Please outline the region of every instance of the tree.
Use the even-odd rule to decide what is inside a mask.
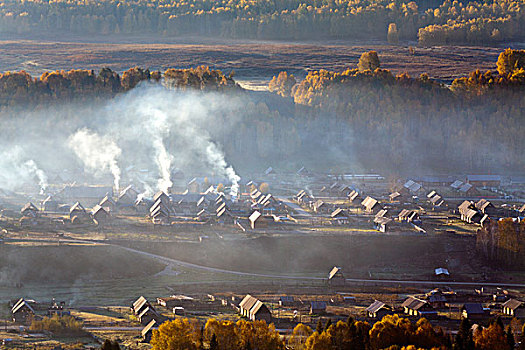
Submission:
[[[288,341],[288,348],[295,350],[301,350],[305,349],[305,345],[308,338],[313,332],[311,328],[306,325],[299,323],[294,329],[291,336]]]
[[[327,331],[330,327],[332,324],[331,318],[329,318],[326,323],[324,329],[324,331]]]
[[[459,330],[455,338],[453,345],[453,350],[474,350],[474,343],[472,334],[471,327],[469,320],[464,317],[461,322]]]
[[[507,328],[506,334],[506,338],[508,347],[509,350],[511,350],[515,348],[515,341],[513,333],[511,328],[510,325]]]
[[[387,41],[392,44],[397,44],[399,41],[399,36],[397,28],[397,25],[394,23],[390,23],[388,27],[387,37]]]
[[[112,341],[108,339],[106,339],[103,344],[101,348],[101,350],[120,350],[120,347],[117,341]]]
[[[307,339],[305,349],[308,350],[331,350],[332,348],[332,341],[330,335],[326,332],[319,333],[316,331]]]
[[[525,50],[515,50],[508,48],[499,55],[497,62],[497,69],[500,75],[507,75],[511,73],[520,68],[525,68]]]
[[[295,78],[292,74],[288,75],[287,71],[281,71],[276,78],[274,75],[268,86],[269,91],[276,93],[281,96],[286,97],[291,95],[292,89],[297,83]]]
[[[358,65],[358,70],[361,72],[368,70],[373,71],[380,67],[380,63],[378,55],[376,51],[370,51],[362,54],[359,60]]]
[[[496,322],[492,322],[488,327],[478,332],[474,336],[474,341],[476,349],[483,350],[508,350],[508,345],[506,335],[501,325]]]
[[[215,334],[214,333],[209,343],[209,349],[212,350],[217,350],[219,349],[218,344],[217,338]]]
[[[264,182],[260,184],[259,189],[262,193],[268,193],[269,189],[269,187],[268,183]]]
[[[319,318],[316,328],[316,332],[320,334],[321,333],[323,332],[323,324],[321,318]]]
[[[197,350],[201,347],[200,340],[200,327],[197,323],[192,323],[187,319],[178,318],[174,320],[163,323],[157,330],[153,330],[151,342],[152,348],[154,350]]]

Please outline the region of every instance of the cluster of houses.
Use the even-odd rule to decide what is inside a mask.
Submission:
[[[438,312],[446,312],[450,313],[453,310],[459,312],[462,318],[466,318],[473,321],[479,321],[487,319],[491,317],[491,311],[496,311],[505,316],[520,318],[525,317],[525,303],[516,299],[510,298],[506,295],[497,291],[491,295],[485,295],[482,293],[459,295],[455,292],[449,289],[442,289],[436,288],[423,295],[416,295],[408,296],[401,304],[398,308],[379,300],[376,300],[366,308],[367,317],[375,319],[380,319],[386,315],[397,313],[404,314],[409,317],[423,317],[429,319],[438,318]]]
[[[32,320],[45,316],[50,317],[56,315],[60,317],[70,315],[70,310],[66,306],[64,301],[57,302],[54,298],[50,304],[39,304],[34,300],[30,300],[23,298],[21,298],[12,304],[11,309],[12,321],[21,324],[30,324]]]

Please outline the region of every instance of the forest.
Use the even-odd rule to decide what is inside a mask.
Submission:
[[[0,33],[9,34],[40,35],[44,33],[58,34],[71,33],[78,35],[134,35],[141,34],[174,37],[183,35],[250,39],[305,40],[330,38],[351,40],[360,39],[372,39],[387,40],[395,44],[399,40],[419,40],[420,45],[457,44],[488,44],[523,40],[525,36],[524,0],[456,1],[417,0],[408,2],[387,0],[356,0],[352,1],[316,0],[221,0],[217,1],[197,0],[157,1],[150,0],[52,1],[26,1],[4,0],[0,2]]]
[[[478,251],[486,258],[489,263],[495,266],[511,267],[525,267],[525,222],[515,222],[510,218],[491,223],[491,224],[481,229],[477,235],[477,239],[476,243]]]
[[[374,350],[378,349],[399,350],[438,349],[471,350],[514,350],[516,342],[522,339],[515,339],[510,325],[505,328],[500,319],[492,320],[486,328],[480,327],[472,332],[470,322],[465,319],[461,322],[457,335],[452,338],[444,334],[441,328],[432,326],[430,322],[423,318],[414,323],[397,315],[389,315],[371,325],[367,322],[357,321],[350,316],[346,322],[339,321],[333,325],[329,318],[324,324],[320,319],[315,330],[304,324],[298,324],[286,340],[281,339],[273,324],[267,325],[265,321],[248,322],[242,319],[236,322],[221,320],[209,319],[203,328],[196,320],[178,319],[164,323],[153,334],[151,342],[154,350],[175,349],[246,350],[250,349],[271,350],[287,349],[300,350]],[[524,345],[518,348],[523,349]]]
[[[251,169],[265,170],[269,165],[290,168],[305,166],[328,167],[334,171],[349,169],[356,171],[382,171],[397,175],[425,173],[521,173],[525,165],[523,150],[525,146],[523,117],[525,106],[525,51],[509,50],[502,52],[497,63],[499,71],[487,72],[474,71],[467,77],[457,79],[448,87],[424,75],[414,78],[404,74],[395,76],[389,71],[380,68],[380,58],[374,51],[364,53],[355,68],[341,72],[311,71],[301,82],[283,71],[269,83],[269,93],[244,90],[235,83],[233,76],[205,67],[190,69],[169,69],[163,73],[135,67],[121,74],[103,68],[98,74],[82,70],[50,72],[36,79],[24,72],[6,72],[0,76],[0,109],[7,112],[15,107],[35,112],[55,105],[108,99],[128,91],[142,81],[182,90],[189,89],[235,96],[240,103],[235,107],[236,124],[219,134],[210,125],[210,134],[223,146],[228,158]],[[67,118],[76,119],[76,107],[73,103]],[[223,115],[224,121],[233,120],[230,115]]]

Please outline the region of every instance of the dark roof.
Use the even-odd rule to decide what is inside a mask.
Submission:
[[[481,303],[467,303],[463,306],[462,310],[464,310],[469,314],[483,314],[484,312],[483,307]]]
[[[311,301],[310,304],[311,308],[315,310],[325,310],[327,305],[325,301]]]

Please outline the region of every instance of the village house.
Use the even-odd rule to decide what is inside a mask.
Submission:
[[[470,320],[479,320],[483,319],[488,316],[488,312],[484,309],[481,303],[467,303],[465,304],[464,304],[461,310],[461,314],[462,318],[466,318]]]
[[[39,211],[37,207],[32,203],[28,203],[24,205],[21,210],[21,214],[25,217],[35,218],[39,216]]]
[[[310,304],[310,309],[309,313],[312,314],[317,314],[317,315],[326,313],[326,311],[327,303],[324,301],[311,301]]]
[[[295,306],[295,300],[293,296],[281,296],[279,299],[279,304],[280,306],[289,307]]]
[[[141,333],[142,337],[142,341],[148,343],[151,341],[152,333],[152,332],[154,329],[158,329],[158,324],[156,320],[154,319],[153,319],[142,329]]]
[[[505,315],[518,318],[525,318],[525,303],[521,301],[514,299],[508,299],[502,306],[502,311]]]
[[[408,180],[403,186],[403,190],[407,193],[414,194],[412,195],[417,195],[422,189],[422,185],[412,180]]]
[[[118,196],[116,204],[120,207],[127,207],[134,206],[135,203],[140,192],[136,191],[131,184],[124,189],[120,192],[119,196]]]
[[[467,175],[466,181],[470,184],[474,186],[483,187],[500,187],[501,185],[501,176],[497,175]]]
[[[333,221],[334,222],[339,225],[344,225],[349,223],[349,218],[348,214],[344,209],[340,208],[336,208],[331,214],[330,216]]]
[[[59,203],[52,196],[48,196],[42,203],[42,210],[44,210],[46,212],[56,212],[58,208]]]
[[[23,298],[21,298],[15,303],[11,309],[11,311],[13,322],[22,323],[27,323],[31,321],[34,316],[35,312],[32,306]]]
[[[359,199],[358,196],[359,198],[359,193],[355,190],[351,191],[348,195],[348,199],[351,204],[354,201]]]
[[[394,312],[393,308],[380,301],[376,300],[374,300],[374,301],[371,305],[366,308],[367,315],[369,318],[373,318],[382,319],[384,316],[393,314]]]
[[[361,203],[367,213],[372,213],[376,210],[380,210],[381,209],[377,200],[369,196],[367,196]]]
[[[142,325],[146,325],[150,323],[153,320],[159,321],[161,317],[156,311],[153,307],[146,306],[142,311],[137,317],[139,321]]]
[[[427,301],[423,300],[410,296],[404,301],[402,305],[404,313],[411,316],[424,317],[428,318],[433,317],[437,315],[437,313]]]
[[[96,205],[91,211],[91,215],[94,221],[97,225],[102,225],[108,222],[110,218],[110,213],[105,208],[100,205]]]
[[[71,219],[76,216],[77,217],[81,218],[87,216],[87,213],[85,208],[78,202],[77,202],[72,206],[71,206],[69,211],[69,215]]]
[[[270,324],[272,319],[271,313],[267,306],[263,302],[252,296],[248,294],[240,303],[239,306],[241,315],[253,321],[258,320],[263,320]]]
[[[97,204],[100,206],[105,209],[108,213],[111,212],[115,212],[117,207],[117,206],[114,200],[108,195],[110,194],[106,194],[106,196]]]
[[[328,275],[328,279],[327,281],[328,285],[333,286],[344,286],[346,281],[341,268],[339,267],[334,266],[331,270]]]
[[[418,212],[414,210],[403,209],[398,215],[398,219],[400,222],[413,223],[420,224],[421,222]]]
[[[153,308],[153,306],[149,303],[145,297],[141,296],[132,304],[131,308],[131,312],[135,314],[135,315],[139,315],[144,309],[148,307]]]

